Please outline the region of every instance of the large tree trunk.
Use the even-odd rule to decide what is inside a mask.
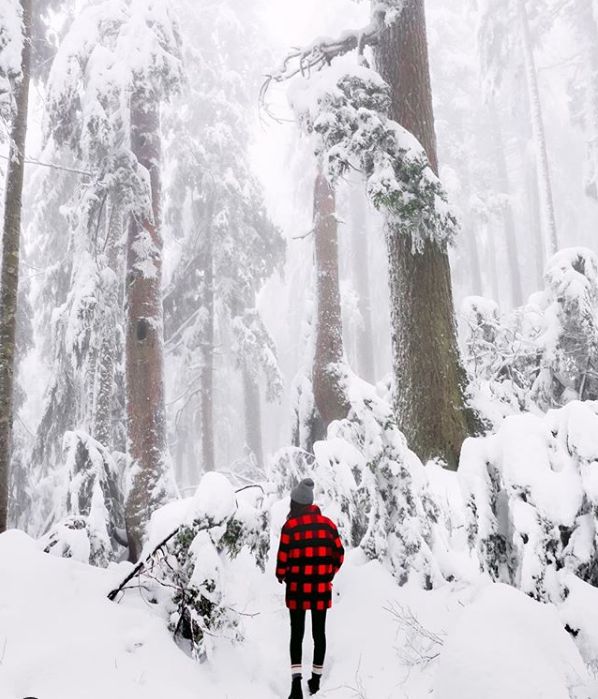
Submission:
[[[505,147],[499,115],[495,106],[491,105],[491,115],[493,136],[492,140],[494,144],[496,169],[499,190],[505,198],[502,208],[507,256],[509,263],[511,300],[514,307],[520,307],[523,302],[523,292],[520,267],[521,263],[519,256],[514,217],[510,197],[510,185],[505,151]]]
[[[131,560],[138,560],[145,536],[145,528],[153,511],[167,500],[171,481],[166,437],[163,365],[163,321],[161,292],[162,240],[160,227],[161,203],[160,158],[161,154],[159,104],[154,95],[138,90],[131,97],[131,147],[140,164],[149,172],[153,210],[144,217],[132,216],[129,227],[127,255],[127,303],[128,307],[126,353],[127,412],[128,420],[128,453],[132,475],[132,483],[126,506],[126,516]]]
[[[548,159],[545,131],[535,60],[527,11],[524,0],[518,0],[518,6],[521,25],[526,74],[530,105],[532,130],[535,147],[538,184],[540,194],[545,235],[545,246],[552,256],[558,249],[558,244],[550,170]]]
[[[357,330],[356,344],[357,368],[359,375],[368,382],[373,383],[376,379],[373,343],[373,332],[370,291],[368,243],[368,236],[366,216],[366,201],[365,194],[353,186],[349,191],[350,201],[351,229],[351,254],[353,281],[358,298],[358,309],[363,323]]]
[[[314,401],[325,428],[333,421],[345,418],[349,409],[342,381],[343,344],[339,281],[337,227],[334,192],[324,175],[320,171],[316,178],[314,194],[314,223],[317,313],[315,351],[312,377]]]
[[[410,238],[388,227],[387,234],[391,303],[391,315],[395,389],[395,406],[400,425],[412,449],[424,460],[439,457],[451,468],[457,467],[461,446],[468,432],[462,387],[463,373],[457,347],[449,260],[446,247],[426,240],[421,253],[414,252]],[[406,0],[399,20],[383,30],[375,55],[378,69],[391,88],[391,117],[414,135],[425,149],[431,166],[437,174],[438,169],[423,0]]]
[[[28,113],[28,101],[31,66],[31,42],[32,0],[21,0],[24,39],[21,60],[21,75],[15,94],[16,110],[10,136],[9,160],[7,165],[0,287],[0,533],[6,530],[8,517],[8,490],[12,445],[15,350],[17,302],[19,279],[19,261],[23,182],[24,178],[25,148]]]
[[[201,353],[200,388],[200,406],[202,455],[203,467],[205,471],[211,471],[215,469],[214,412],[213,408],[214,394],[214,355],[215,333],[215,302],[212,222],[210,214],[205,229],[205,239],[202,252],[203,282],[203,305],[205,312],[205,325]]]
[[[260,468],[264,466],[262,435],[260,393],[258,383],[245,366],[242,371],[244,397],[245,429],[245,439],[247,448],[249,452],[255,459],[256,465]]]

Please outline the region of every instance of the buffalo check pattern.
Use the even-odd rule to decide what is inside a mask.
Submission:
[[[277,578],[286,583],[286,604],[289,609],[323,610],[332,606],[332,581],[344,561],[344,549],[335,524],[328,518],[322,515],[318,506],[311,504],[301,516],[288,519],[282,528],[277,559],[276,574]]]

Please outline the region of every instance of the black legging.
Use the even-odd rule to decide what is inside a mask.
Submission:
[[[302,648],[305,629],[305,618],[306,614],[305,610],[290,610],[291,633],[290,646],[291,663],[293,666],[302,664]],[[322,610],[311,610],[312,626],[312,633],[314,644],[314,653],[313,662],[314,666],[323,666],[326,652],[326,638],[325,634],[326,614],[326,609]]]

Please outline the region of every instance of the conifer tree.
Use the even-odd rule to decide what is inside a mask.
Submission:
[[[25,166],[25,144],[26,140],[30,81],[31,77],[31,32],[33,8],[33,0],[21,0],[19,15],[22,32],[22,37],[7,37],[7,41],[14,42],[20,49],[20,63],[14,60],[12,65],[0,66],[0,72],[8,82],[12,82],[14,91],[14,108],[11,115],[10,142],[6,178],[2,246],[2,262],[0,274],[0,533],[7,528],[9,474],[12,450],[15,354],[17,319],[17,300],[19,288],[19,266],[23,185]],[[0,33],[0,43],[5,41]]]
[[[272,75],[267,83],[286,80],[300,72],[311,77],[302,78],[290,98],[305,130],[316,136],[315,147],[332,181],[354,166],[364,173],[369,198],[385,216],[389,265],[395,408],[399,424],[413,449],[424,460],[437,457],[453,469],[457,466],[461,445],[469,429],[463,394],[463,375],[457,346],[447,246],[456,234],[457,222],[446,206],[446,195],[439,181],[427,49],[423,0],[387,1],[374,3],[372,23],[364,29],[345,33],[341,39],[319,42],[288,56],[281,71]],[[378,74],[368,67],[362,50],[369,42],[374,45]],[[339,57],[357,49],[357,61]],[[333,80],[326,73],[333,70]]]

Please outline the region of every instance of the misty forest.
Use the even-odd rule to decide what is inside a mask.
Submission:
[[[0,0],[0,699],[298,699],[315,693],[327,699],[598,699],[598,0]]]

